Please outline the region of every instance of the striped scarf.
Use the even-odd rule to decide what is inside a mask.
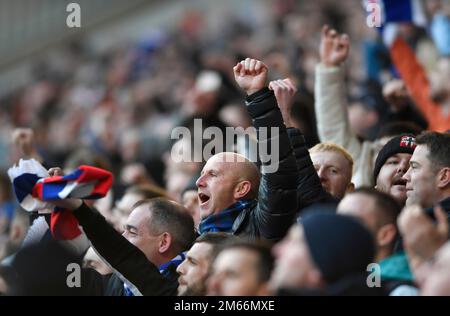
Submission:
[[[69,198],[98,199],[104,197],[112,185],[113,177],[110,172],[97,168],[89,166],[81,166],[73,172],[65,176],[57,176],[49,177],[47,170],[38,162],[34,159],[28,160],[21,159],[18,165],[13,167],[8,170],[8,174],[12,183],[16,197],[22,208],[29,212],[34,212],[52,207],[52,205],[45,201],[57,200],[61,200]],[[71,240],[81,235],[77,220],[70,211],[58,208],[55,208],[51,216],[51,223],[50,227],[53,237],[60,240]]]
[[[165,263],[158,267],[160,274],[164,276],[165,278],[169,278],[170,270],[176,269],[185,259],[186,254],[183,252],[171,260]],[[135,296],[133,292],[127,284],[128,283],[124,283],[124,296]]]
[[[199,233],[202,234],[209,232],[230,232],[232,228],[233,224],[237,217],[244,209],[248,208],[252,208],[256,205],[257,201],[255,200],[240,200],[234,204],[218,213],[210,215],[201,221],[199,228]]]

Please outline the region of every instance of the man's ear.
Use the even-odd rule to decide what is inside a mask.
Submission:
[[[355,190],[355,186],[353,182],[350,182],[347,187],[346,192],[346,194],[353,192]]]
[[[236,186],[234,192],[234,198],[237,200],[239,200],[247,196],[250,192],[252,188],[251,182],[247,180],[246,180],[239,182]]]
[[[165,252],[171,247],[172,243],[172,237],[168,232],[164,232],[160,237],[158,248],[159,253],[163,253]]]
[[[437,187],[441,189],[446,189],[444,188],[450,187],[450,167],[444,167],[438,172],[437,181]]]
[[[380,247],[384,247],[389,245],[390,244],[395,240],[397,233],[397,229],[395,225],[393,224],[386,224],[379,229],[377,233],[376,239],[378,239],[376,241]]]

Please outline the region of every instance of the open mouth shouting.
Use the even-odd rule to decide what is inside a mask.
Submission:
[[[394,178],[392,183],[392,187],[398,189],[396,190],[406,191],[406,187],[407,181],[404,179],[400,177],[396,177],[398,178]]]
[[[202,192],[200,192],[198,193],[199,205],[202,207],[206,206],[206,205],[210,199],[210,196]]]

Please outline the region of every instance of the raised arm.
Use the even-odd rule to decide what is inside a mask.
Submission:
[[[341,146],[347,150],[353,158],[355,166],[353,180],[356,186],[368,185],[372,185],[372,168],[370,167],[372,156],[366,142],[361,142],[358,138],[351,130],[348,118],[348,106],[344,76],[343,65],[349,54],[350,44],[348,36],[345,34],[340,35],[336,31],[325,25],[322,30],[321,36],[320,53],[320,63],[316,68],[315,93],[315,110],[319,137],[322,142],[331,142]]]
[[[273,90],[285,124],[286,125],[289,138],[296,160],[297,168],[299,172],[299,180],[297,186],[297,196],[298,212],[314,203],[333,203],[338,201],[324,190],[322,186],[309,154],[304,137],[301,131],[294,126],[291,114],[294,101],[294,97],[297,90],[293,81],[288,78],[281,80],[277,80],[270,82],[269,89]]]
[[[41,163],[43,163],[43,159],[37,151],[36,147],[34,131],[29,128],[15,128],[12,133],[12,142],[15,146],[17,153],[21,158],[28,159],[34,158]]]
[[[298,172],[292,150],[280,110],[277,106],[274,93],[267,88],[268,68],[260,61],[248,58],[234,66],[234,73],[237,84],[248,94],[246,101],[248,111],[253,121],[254,126],[258,132],[259,156],[262,163],[262,176],[259,190],[257,207],[251,216],[261,237],[273,241],[279,240],[284,236],[294,220],[297,208],[296,189],[296,184],[298,180]]]
[[[431,99],[430,92],[430,84],[424,69],[417,59],[415,54],[411,47],[402,38],[398,37],[394,42],[390,50],[390,56],[396,68],[400,74],[411,95],[416,105],[428,121],[430,130],[442,132],[446,131],[450,126],[450,117],[444,113],[442,107]]]
[[[159,272],[156,266],[149,261],[145,255],[112,227],[101,214],[92,210],[80,200],[74,199],[68,199],[55,202],[57,206],[72,210],[80,225],[96,250],[108,263],[126,279],[131,283],[144,295],[154,295],[159,296],[176,295],[176,287],[173,287]]]

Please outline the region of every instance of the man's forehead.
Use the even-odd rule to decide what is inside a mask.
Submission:
[[[426,145],[418,145],[415,149],[413,154],[411,158],[411,161],[418,161],[423,162],[424,160],[428,160],[427,155],[428,157],[429,151]]]
[[[345,157],[344,157],[339,153],[332,151],[323,151],[319,152],[315,152],[310,154],[313,164],[319,165],[330,166],[340,167],[344,164],[348,164],[348,163]]]
[[[216,268],[225,268],[239,266],[243,267],[254,262],[257,258],[257,254],[255,252],[248,249],[240,248],[230,248],[232,249],[227,249],[221,252],[216,259],[214,264]]]
[[[151,215],[151,213],[148,209],[148,205],[141,205],[137,207],[136,207],[130,214],[127,220],[127,224],[137,227],[146,221],[150,219]]]
[[[410,160],[412,156],[412,154],[406,153],[397,153],[388,158],[388,160],[392,158],[401,159]]]
[[[413,155],[417,153],[418,154],[428,154],[429,151],[427,145],[419,144],[421,145],[419,145],[415,148],[414,153]]]
[[[216,157],[211,157],[207,162],[204,167],[202,171],[204,173],[210,171],[224,171],[229,170],[238,166],[239,162],[233,161],[228,161],[224,159],[226,158]]]
[[[248,162],[247,158],[244,155],[232,152],[223,152],[215,155],[208,159],[207,164],[209,163],[216,162],[231,163]]]
[[[209,159],[203,168],[203,172],[205,172],[211,170],[217,170],[222,168],[223,166],[223,162],[217,159],[213,159],[215,158],[213,157]]]
[[[201,260],[207,258],[209,255],[212,249],[212,245],[208,243],[204,242],[198,242],[193,245],[189,251],[188,250],[187,256],[197,260]]]

